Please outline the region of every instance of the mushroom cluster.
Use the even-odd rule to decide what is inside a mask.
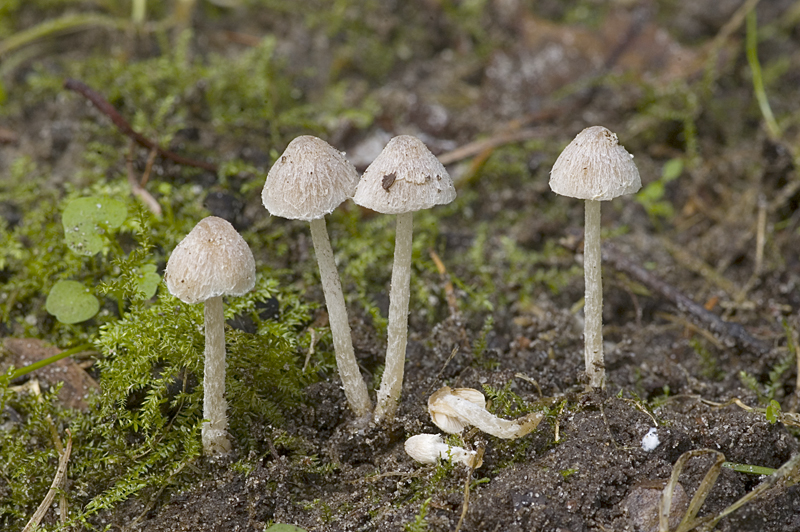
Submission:
[[[393,138],[360,178],[355,168],[339,151],[317,137],[301,136],[294,139],[270,169],[262,193],[263,204],[271,215],[309,222],[332,333],[338,370],[348,403],[357,417],[372,415],[375,422],[389,421],[395,416],[402,388],[407,337],[414,211],[452,202],[457,194],[447,170],[419,139],[405,135]],[[203,447],[207,454],[227,453],[231,447],[227,434],[225,391],[225,346],[222,296],[242,295],[254,288],[256,267],[248,245],[226,220],[210,216],[201,221],[174,250],[168,262],[165,278],[169,291],[186,303],[205,302],[205,358]],[[368,209],[397,216],[394,261],[392,268],[386,362],[374,412],[367,388],[356,360],[343,292],[324,218],[348,198]],[[632,157],[618,142],[616,135],[601,126],[584,129],[564,150],[552,168],[550,186],[555,193],[586,200],[586,222],[584,260],[586,280],[585,315],[585,358],[590,387],[604,386],[602,343],[602,286],[600,266],[600,202],[637,191],[642,183]],[[477,390],[444,387],[429,397],[428,406],[433,422],[446,433],[457,433],[469,425],[500,438],[519,438],[531,432],[541,422],[542,414],[531,414],[512,421],[500,418],[486,411],[484,395]],[[447,445],[438,435],[420,435],[407,440],[406,449],[416,459],[426,463],[447,455],[474,468],[480,463],[474,452]]]

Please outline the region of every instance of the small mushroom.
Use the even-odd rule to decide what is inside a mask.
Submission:
[[[407,339],[408,313],[410,285],[413,221],[413,212],[453,201],[457,195],[452,180],[444,167],[419,139],[412,136],[404,135],[393,138],[363,174],[353,198],[356,204],[381,213],[397,215],[395,248],[391,282],[387,350],[385,368],[377,398],[375,421],[394,418],[402,388]]]
[[[355,167],[346,160],[344,155],[319,138],[311,136],[300,136],[291,141],[282,155],[269,171],[262,194],[263,204],[270,214],[285,218],[309,221],[331,328],[338,370],[349,405],[358,417],[371,412],[372,406],[366,385],[361,375],[354,351],[344,298],[324,217],[354,193],[359,177]]]
[[[471,468],[479,468],[482,464],[482,460],[476,451],[469,451],[457,446],[452,446],[443,442],[441,436],[432,434],[421,434],[410,437],[405,443],[404,446],[406,452],[410,457],[419,462],[425,464],[435,464],[440,458],[445,460],[449,458],[455,463],[461,463]]]
[[[617,136],[604,127],[595,126],[583,129],[560,154],[551,170],[550,187],[557,194],[585,200],[585,228],[584,251],[585,289],[584,317],[585,363],[590,387],[601,388],[605,385],[605,372],[602,339],[602,280],[600,238],[601,216],[601,201],[607,201],[622,195],[636,193],[641,187],[641,179],[632,155],[619,145]]]
[[[476,389],[462,388],[452,389],[448,386],[444,386],[429,397],[428,404],[428,409],[434,423],[443,431],[449,433],[459,433],[467,426],[473,426],[486,433],[504,439],[515,439],[526,435],[536,428],[543,418],[542,413],[532,413],[514,420],[508,420],[497,417],[486,410],[485,405],[485,399],[482,393]]]
[[[226,364],[223,295],[239,296],[251,291],[255,283],[255,265],[252,253],[248,245],[230,223],[223,219],[211,216],[201,220],[173,251],[166,266],[165,281],[171,294],[188,304],[205,302],[204,402],[203,415],[208,421],[202,426],[202,441],[205,454],[214,455],[227,453],[231,448],[227,433],[227,422],[225,392],[225,378]]]

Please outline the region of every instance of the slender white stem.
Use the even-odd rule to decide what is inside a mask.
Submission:
[[[227,436],[227,403],[225,397],[225,384],[226,362],[224,323],[224,311],[222,295],[205,300],[205,335],[204,398],[203,417],[208,420],[202,427],[202,438],[204,453],[208,455],[214,455],[225,454],[231,450],[231,445]]]
[[[412,247],[413,212],[397,214],[396,225],[396,239],[390,291],[390,300],[388,330],[388,341],[385,367],[378,395],[375,416],[375,421],[381,421],[385,418],[391,420],[396,412],[402,388],[407,339]]]
[[[601,224],[601,201],[586,200],[585,207],[584,269],[585,273],[585,299],[584,308],[585,324],[584,328],[586,372],[589,378],[589,385],[593,388],[604,388],[605,371],[603,353],[602,320],[603,305],[600,232]]]
[[[357,416],[361,416],[369,412],[372,408],[367,388],[355,357],[350,328],[340,279],[336,265],[324,218],[318,218],[310,221],[312,238],[318,262],[322,285],[328,311],[330,324],[338,370],[349,405]]]

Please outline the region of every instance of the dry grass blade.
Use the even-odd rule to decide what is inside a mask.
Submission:
[[[68,429],[66,432],[68,437],[67,444],[63,452],[60,456],[58,468],[50,488],[34,514],[26,525],[22,532],[30,532],[36,529],[42,520],[46,513],[64,479],[72,447],[72,437],[71,433]]]
[[[689,459],[706,454],[714,454],[717,458],[705,476],[692,499],[686,512],[680,523],[674,532],[689,532],[696,529],[705,532],[710,532],[724,518],[746,504],[765,494],[777,485],[784,489],[800,482],[800,453],[794,456],[773,474],[768,476],[763,483],[715,516],[698,519],[695,518],[706,498],[710,492],[721,470],[725,458],[722,453],[709,449],[702,449],[685,452],[675,464],[669,481],[664,489],[659,506],[659,532],[670,532],[668,522],[673,491],[683,468]]]
[[[800,482],[800,452],[789,460],[774,473],[767,477],[765,481],[753,490],[704,524],[701,530],[705,532],[713,529],[720,520],[733,512],[745,504],[752,501],[779,484],[785,489]]]
[[[694,520],[696,516],[716,481],[720,473],[722,466],[725,461],[725,457],[721,452],[705,449],[689,452],[696,452],[695,456],[706,453],[710,453],[716,455],[716,460],[706,474],[691,501],[687,510],[678,527],[676,532],[687,532],[697,526],[700,523]]]
[[[704,478],[691,501],[686,513],[675,531],[687,532],[698,525],[694,518],[702,505],[715,482],[725,458],[722,453],[709,449],[699,449],[683,453],[673,467],[670,479],[664,489],[659,506],[659,532],[669,532],[669,512],[672,502],[672,496],[682,470],[686,463],[692,458],[708,454],[715,454],[717,459]]]
[[[469,507],[470,485],[474,471],[482,463],[482,459],[484,452],[484,448],[482,445],[477,448],[477,456],[473,466],[469,469],[465,480],[464,497],[461,516],[458,522],[455,532],[459,532],[461,529]]]

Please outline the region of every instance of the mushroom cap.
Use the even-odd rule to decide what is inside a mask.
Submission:
[[[432,434],[420,434],[408,438],[404,444],[404,449],[409,456],[420,463],[429,464],[435,464],[439,458],[442,448],[446,448],[441,436]]]
[[[176,246],[167,263],[165,278],[169,292],[185,303],[193,304],[215,297],[225,295],[242,295],[253,289],[255,282],[255,265],[252,253],[246,242],[230,223],[221,218],[210,216],[201,220],[183,240]]]
[[[610,200],[619,196],[637,192],[641,187],[641,178],[632,157],[618,141],[616,134],[601,126],[592,126],[581,131],[569,145],[560,154],[551,170],[550,187],[553,192],[565,196],[587,200]]]
[[[407,439],[404,445],[405,451],[410,457],[419,462],[425,464],[435,464],[439,458],[446,460],[449,456],[453,463],[462,463],[467,466],[476,468],[482,466],[482,459],[476,451],[469,451],[457,446],[452,446],[444,442],[440,435],[428,434],[418,434]]]
[[[308,221],[323,217],[331,212],[354,193],[359,177],[355,167],[337,150],[324,141],[316,137],[305,135],[293,139],[269,171],[262,193],[262,200],[266,209],[273,215],[289,219],[295,219]]]
[[[448,386],[444,386],[432,394],[428,400],[428,409],[434,424],[446,433],[460,433],[469,423],[465,422],[460,413],[455,410],[449,401],[445,401],[447,396],[454,396],[470,402],[482,408],[485,408],[485,397],[480,391],[469,388],[460,388],[452,389]]]
[[[384,214],[400,214],[430,208],[436,205],[450,203],[456,198],[456,192],[452,180],[447,171],[441,163],[418,138],[407,135],[402,135],[393,138],[366,170],[358,184],[353,199],[359,205]]]

